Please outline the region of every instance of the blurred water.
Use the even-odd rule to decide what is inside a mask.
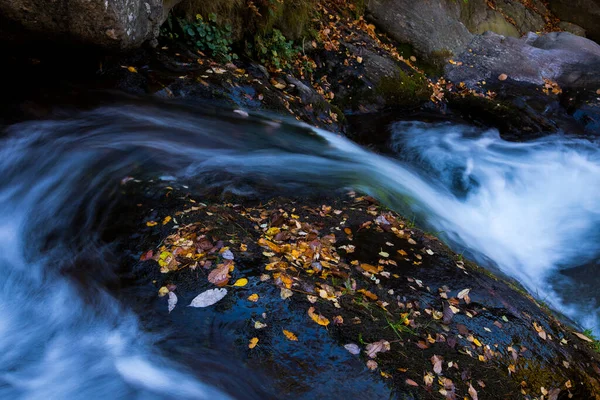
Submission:
[[[202,376],[207,371],[190,371],[153,351],[157,338],[141,330],[136,316],[111,297],[102,285],[115,268],[106,244],[101,242],[98,235],[108,223],[107,217],[122,177],[141,173],[190,180],[201,188],[216,187],[241,194],[256,191],[326,191],[351,187],[369,193],[402,213],[419,215],[424,224],[442,233],[458,251],[467,248],[523,283],[532,292],[551,297],[550,304],[578,320],[595,326],[595,320],[585,320],[581,315],[597,315],[592,295],[574,302],[563,298],[548,281],[557,270],[595,259],[598,254],[600,155],[597,144],[564,137],[554,137],[526,144],[504,143],[495,132],[480,132],[468,127],[447,124],[399,123],[392,127],[392,148],[397,151],[397,158],[379,156],[341,137],[292,122],[282,122],[263,117],[246,117],[227,110],[214,112],[162,105],[119,105],[51,120],[25,122],[8,127],[0,140],[0,348],[0,398],[166,398],[253,398],[251,386],[243,395],[216,389]]]

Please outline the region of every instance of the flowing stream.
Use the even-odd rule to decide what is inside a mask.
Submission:
[[[118,199],[118,187],[123,177],[145,175],[192,182],[199,187],[215,187],[240,194],[262,191],[329,191],[348,187],[366,192],[441,236],[455,249],[521,282],[531,293],[582,325],[598,329],[598,296],[594,282],[600,245],[600,146],[594,141],[558,136],[523,144],[504,142],[497,133],[448,123],[399,122],[390,126],[389,155],[378,155],[334,134],[297,124],[226,110],[210,110],[160,104],[122,104],[50,119],[25,122],[6,127],[0,138],[0,363],[0,398],[179,398],[202,399],[231,398],[202,379],[202,373],[191,372],[153,351],[154,335],[143,331],[135,314],[113,298],[101,283],[116,265],[108,244],[100,241],[100,233],[105,226],[119,222],[108,220],[109,210]],[[240,398],[253,398],[250,389]],[[84,265],[85,278],[76,273]]]

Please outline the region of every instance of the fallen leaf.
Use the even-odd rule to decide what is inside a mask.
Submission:
[[[283,332],[287,339],[289,339],[291,341],[298,341],[298,340],[297,336],[293,333],[287,330],[283,330]]]
[[[222,251],[221,255],[224,259],[229,260],[234,260],[234,256],[230,249],[226,249]]]
[[[369,358],[376,358],[377,354],[381,352],[381,353],[386,352],[390,350],[390,343],[387,341],[382,339],[380,341],[368,344],[365,351]]]
[[[344,322],[343,317],[340,315],[333,317],[333,323],[336,325],[342,325]]]
[[[376,274],[384,268],[382,267],[376,267],[372,265],[364,263],[360,263],[360,268],[366,271],[371,273]]]
[[[215,67],[213,67],[212,70],[215,74],[223,74],[228,71],[224,70],[226,69]]]
[[[389,253],[382,251],[378,254],[381,256],[387,258],[389,257]]]
[[[227,293],[227,290],[223,288],[217,289],[211,289],[204,292],[195,297],[189,305],[189,307],[194,307],[198,308],[207,307],[212,305],[216,303],[225,297]]]
[[[136,73],[138,72],[136,68],[132,66],[128,66],[127,69],[129,72]]]
[[[153,251],[151,250],[149,250],[140,257],[140,261],[146,261],[152,259],[153,255]]]
[[[478,394],[474,387],[473,387],[471,383],[469,383],[469,387],[468,392],[472,399],[473,400],[478,400]]]
[[[289,289],[285,288],[281,288],[280,293],[280,295],[281,299],[285,299],[284,300],[292,296],[293,294],[293,292]]]
[[[430,360],[433,366],[433,370],[436,374],[440,375],[442,371],[442,368],[443,358],[437,355],[433,355]]]
[[[356,59],[358,63],[362,63],[363,62],[363,58],[359,56],[356,58]]]
[[[407,384],[411,386],[418,387],[419,385],[414,380],[410,379],[407,379],[405,380],[406,384]]]
[[[499,80],[501,81],[505,81],[508,77],[507,75],[503,73],[504,74],[500,74],[498,77]]]
[[[219,264],[216,268],[209,273],[208,277],[208,281],[220,287],[224,286],[228,283],[229,279],[229,265],[225,264]]]
[[[471,289],[469,287],[468,289],[464,289],[459,292],[457,296],[458,299],[464,299],[469,293]]]
[[[259,341],[260,340],[256,337],[255,337],[251,339],[249,345],[248,344],[249,349],[252,349],[256,347]]]
[[[153,227],[157,225],[158,223],[154,221],[150,221],[146,222],[146,225],[149,227]]]
[[[166,225],[168,223],[172,220],[172,217],[170,216],[166,216],[168,217],[165,217],[162,223],[162,225]]]
[[[248,283],[248,279],[246,278],[240,278],[232,285],[235,287],[243,287],[247,285]]]
[[[327,318],[319,314],[314,313],[316,312],[314,307],[310,307],[308,311],[308,314],[311,318],[314,321],[318,324],[324,326],[328,326],[330,322]]]
[[[588,342],[592,342],[594,341],[585,335],[581,333],[575,332],[572,333],[581,339]]]
[[[348,344],[344,345],[344,348],[350,352],[351,354],[356,355],[360,354],[360,347],[357,345],[353,343]]]
[[[373,360],[368,360],[366,364],[369,369],[372,370],[376,370],[378,367],[378,363]]]
[[[261,329],[267,327],[267,324],[263,323],[259,321],[256,321],[254,325],[254,328],[257,329]]]
[[[178,299],[174,292],[171,292],[171,290],[168,294],[168,312],[170,313],[175,307],[178,301]]]
[[[252,294],[247,298],[248,300],[253,302],[257,302],[259,298],[259,295],[255,293],[253,294]]]
[[[161,297],[163,297],[169,293],[169,291],[167,287],[166,286],[162,286],[159,290],[158,292],[158,296]]]

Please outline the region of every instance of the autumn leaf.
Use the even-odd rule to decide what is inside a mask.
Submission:
[[[168,296],[168,313],[171,313],[175,307],[178,301],[178,299],[174,292],[169,291]]]
[[[368,344],[365,351],[369,358],[376,358],[377,354],[381,352],[381,353],[389,351],[391,347],[390,348],[390,343],[387,341],[382,339],[380,341]]]
[[[128,66],[127,69],[129,72],[136,73],[138,72],[136,68],[132,66]]]
[[[255,293],[253,294],[252,294],[247,298],[248,300],[253,302],[257,302],[259,298],[259,295]]]
[[[259,321],[256,321],[254,325],[254,328],[257,329],[261,329],[267,327],[267,324],[264,323]]]
[[[410,379],[406,379],[405,381],[407,385],[418,387],[419,385],[414,380]]]
[[[151,250],[149,250],[140,257],[140,261],[146,261],[152,259],[153,255],[153,251]]]
[[[579,338],[585,341],[589,342],[593,342],[594,341],[585,335],[581,333],[575,332],[572,333],[577,336]]]
[[[248,279],[246,278],[240,278],[232,285],[235,287],[243,287],[247,285],[248,283]]]
[[[310,307],[308,311],[308,314],[311,318],[314,321],[318,324],[324,326],[328,326],[330,322],[327,318],[319,314],[314,313],[316,312],[314,307]]]
[[[473,400],[478,400],[478,394],[474,387],[471,385],[473,384],[469,384],[469,387],[468,392],[472,399]]]
[[[348,344],[344,345],[344,348],[351,353],[351,354],[356,355],[360,354],[360,350],[359,346],[353,343]]]
[[[253,337],[250,341],[248,346],[250,350],[256,347],[259,341],[260,340],[256,337]]]
[[[289,289],[285,288],[281,288],[280,291],[280,295],[281,299],[285,300],[293,295],[293,292]]]
[[[162,225],[166,225],[168,223],[172,220],[172,217],[171,216],[167,216],[167,218],[166,216],[162,222]]]
[[[204,292],[195,297],[189,305],[191,307],[201,308],[210,306],[216,303],[225,297],[227,293],[227,289],[221,288],[219,289],[211,289]]]
[[[146,222],[146,225],[149,227],[153,227],[157,225],[158,223],[154,221],[150,221]]]
[[[378,365],[376,361],[372,360],[368,360],[366,364],[369,369],[372,370],[376,370],[378,367]]]
[[[498,80],[503,81],[504,81],[508,78],[507,74],[501,73],[503,74],[501,74],[498,76]]]
[[[163,297],[169,293],[168,287],[164,286],[160,288],[158,292],[159,297]]]
[[[442,368],[443,358],[437,355],[433,355],[430,360],[433,366],[433,370],[436,374],[440,375],[442,372]]]
[[[214,284],[219,287],[225,286],[229,280],[229,265],[225,264],[219,264],[216,268],[209,273],[208,277],[208,281]]]
[[[283,332],[287,339],[289,339],[291,341],[298,341],[298,340],[297,336],[293,333],[287,330],[283,330]]]
[[[371,273],[376,274],[380,271],[383,270],[383,267],[376,267],[372,265],[364,263],[360,263],[360,268],[366,271]]]

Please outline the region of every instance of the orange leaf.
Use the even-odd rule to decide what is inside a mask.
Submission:
[[[287,330],[283,330],[284,335],[291,341],[298,341],[298,340],[297,336],[293,333]]]
[[[330,322],[327,318],[319,314],[314,313],[316,312],[314,307],[310,307],[308,311],[308,314],[311,318],[314,321],[318,324],[324,326],[328,326]]]
[[[259,339],[255,337],[251,339],[249,345],[247,346],[251,349],[255,348],[257,345],[259,341]]]

